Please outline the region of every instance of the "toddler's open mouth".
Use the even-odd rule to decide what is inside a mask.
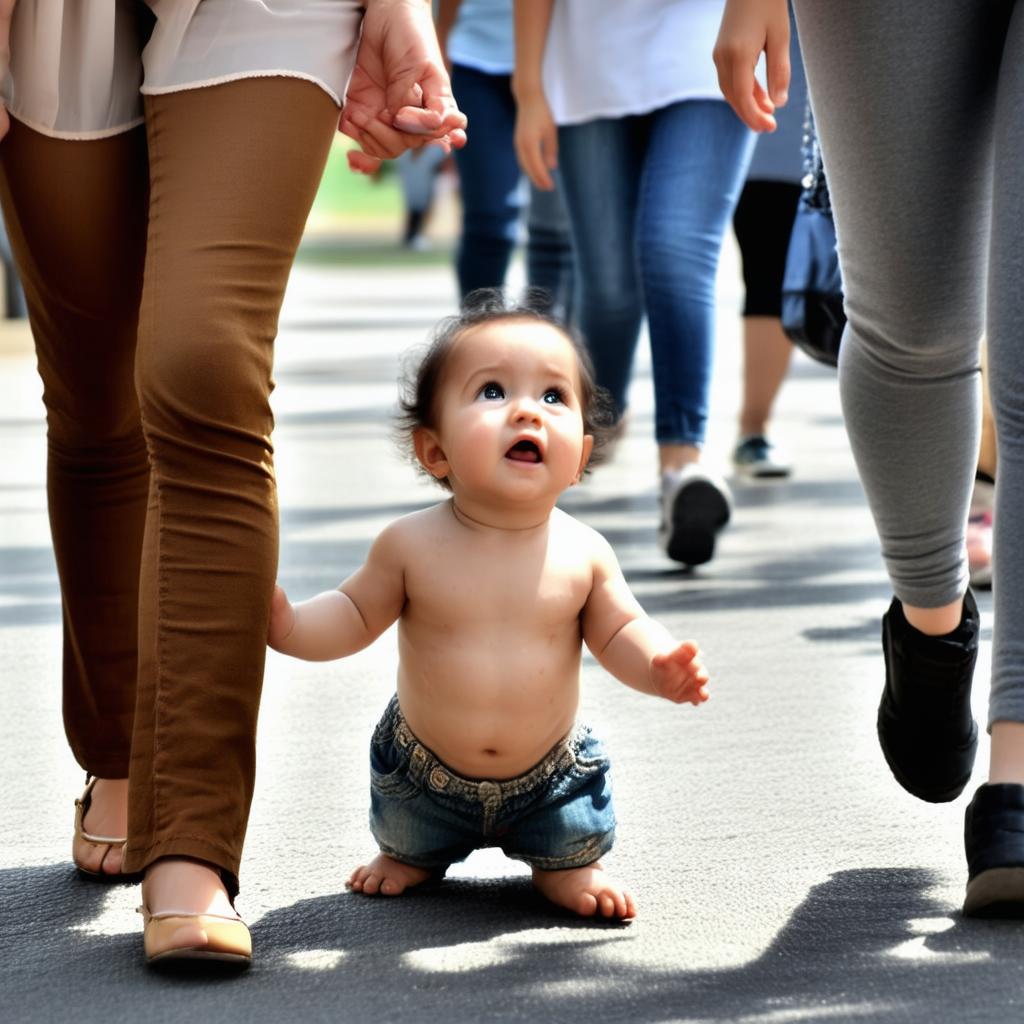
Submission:
[[[542,462],[542,457],[541,452],[538,446],[535,442],[528,440],[521,440],[512,446],[506,454],[506,458],[516,461],[531,463],[537,463]]]

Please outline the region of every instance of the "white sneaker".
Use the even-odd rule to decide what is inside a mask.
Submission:
[[[659,532],[659,544],[670,559],[691,566],[706,563],[712,559],[717,534],[728,522],[731,516],[732,497],[724,480],[694,462],[677,471],[663,473],[661,484],[662,517]]]

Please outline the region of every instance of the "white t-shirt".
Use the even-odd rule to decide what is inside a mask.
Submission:
[[[556,124],[576,124],[599,118],[643,114],[685,99],[722,99],[712,55],[725,0],[554,0],[543,66],[544,89]]]
[[[340,105],[354,64],[363,9],[359,0],[148,0],[144,7],[138,0],[17,0],[11,26],[9,71],[0,91],[11,114],[35,130],[57,138],[78,139],[100,138],[125,131],[142,122],[141,93],[163,93],[208,86],[248,77],[280,76],[305,78],[321,87]]]

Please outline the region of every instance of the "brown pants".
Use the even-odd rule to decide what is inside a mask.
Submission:
[[[106,778],[130,777],[129,838],[124,869],[137,872],[162,855],[191,856],[219,866],[234,892],[254,782],[254,745],[270,599],[277,566],[277,516],[271,440],[272,349],[285,285],[337,122],[338,109],[322,90],[306,80],[261,78],[145,98],[146,127],[98,141],[64,141],[44,136],[15,121],[0,147],[0,196],[28,302],[47,414],[49,514],[61,586],[64,622],[64,721],[72,752],[85,770]]]

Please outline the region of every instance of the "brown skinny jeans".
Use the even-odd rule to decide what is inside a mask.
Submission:
[[[234,896],[255,774],[254,746],[271,594],[277,566],[277,512],[270,436],[273,344],[285,285],[337,123],[339,110],[322,89],[305,80],[271,76],[145,98],[145,127],[97,141],[65,141],[45,136],[15,121],[0,147],[0,197],[27,298],[47,413],[49,514],[61,587],[64,624],[64,723],[72,751],[82,768],[103,778],[130,778],[126,871],[139,871],[163,855],[189,856],[220,867]]]

